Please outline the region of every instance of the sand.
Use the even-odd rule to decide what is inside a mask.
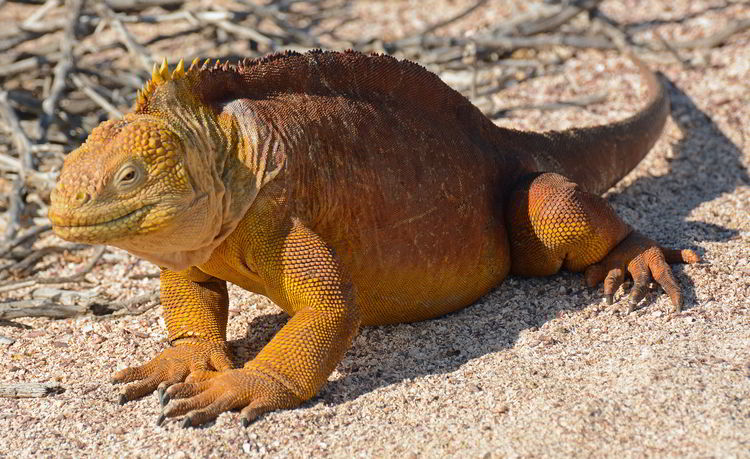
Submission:
[[[357,457],[682,456],[750,456],[750,181],[747,170],[750,159],[750,30],[714,49],[678,50],[683,63],[666,54],[644,59],[669,79],[674,113],[659,143],[638,167],[606,195],[609,201],[630,224],[667,245],[692,248],[702,255],[703,263],[673,268],[685,295],[685,311],[672,316],[668,298],[656,288],[640,310],[627,314],[602,302],[601,291],[583,288],[580,275],[566,273],[543,279],[510,278],[476,304],[446,317],[419,323],[365,328],[319,395],[298,409],[270,413],[243,429],[238,413],[226,413],[204,428],[184,429],[174,420],[155,426],[160,408],[155,394],[122,406],[117,404],[118,388],[107,381],[115,370],[147,361],[166,346],[160,307],[138,316],[103,319],[92,316],[64,320],[20,319],[0,326],[0,334],[16,340],[13,344],[0,344],[0,382],[59,382],[64,393],[37,399],[0,399],[0,457],[211,457],[249,455],[255,457]],[[527,129],[559,129],[620,118],[637,109],[642,92],[634,68],[614,52],[580,51],[565,64],[563,73],[539,78],[495,95],[494,101],[499,107],[548,102],[602,92],[609,96],[605,103],[581,109],[515,111],[497,124]],[[606,1],[602,9],[617,20],[633,25],[637,37],[652,37],[655,29],[667,40],[690,40],[715,33],[733,19],[750,16],[750,6],[701,1]],[[286,318],[268,299],[233,288],[229,336],[240,363],[250,358],[283,324]],[[156,268],[113,249],[89,276],[87,286],[119,298],[158,288],[157,278],[133,279],[134,274],[156,272]],[[403,12],[380,15],[374,33],[418,8],[415,2],[362,2],[360,27],[379,10]],[[463,33],[479,29],[486,15],[504,15],[503,2],[491,3],[444,32]],[[49,266],[50,272],[68,272],[78,265],[61,259]],[[463,2],[446,2],[456,11]]]

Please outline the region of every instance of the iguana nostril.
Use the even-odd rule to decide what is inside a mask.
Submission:
[[[78,191],[74,197],[75,201],[78,205],[82,205],[86,203],[90,200],[90,194],[83,191]]]

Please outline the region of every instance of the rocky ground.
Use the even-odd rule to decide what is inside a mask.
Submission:
[[[641,1],[603,1],[599,11],[618,23],[638,43],[655,44],[640,55],[668,79],[673,111],[664,134],[647,158],[606,196],[627,222],[663,243],[697,250],[703,263],[673,268],[686,295],[685,311],[671,315],[669,299],[656,288],[641,309],[629,314],[601,301],[601,292],[582,287],[580,275],[565,273],[546,279],[511,278],[475,304],[447,317],[419,323],[365,328],[319,395],[298,409],[271,413],[243,429],[237,413],[224,414],[206,428],[184,429],[174,420],[155,426],[160,407],[155,394],[120,407],[117,388],[108,382],[113,371],[147,361],[166,346],[160,307],[118,316],[85,314],[65,319],[21,318],[0,322],[0,383],[42,382],[58,384],[65,391],[40,398],[0,398],[0,457],[212,457],[241,455],[282,457],[349,456],[427,457],[583,456],[660,457],[750,456],[750,180],[747,169],[750,164],[750,30],[740,31],[717,44],[709,41],[739,20],[750,18],[750,5],[739,1]],[[543,71],[531,78],[512,74],[518,83],[485,95],[466,84],[466,68],[434,67],[446,81],[460,87],[501,126],[540,130],[595,124],[624,117],[638,108],[643,92],[635,69],[615,51],[556,47],[535,51],[517,49],[512,59],[557,60],[556,71]],[[321,36],[322,46],[372,40],[395,41],[465,9],[472,2],[441,0],[427,10],[419,1],[364,1],[348,3],[346,11],[353,19],[337,24],[337,36]],[[119,301],[158,289],[157,268],[116,249],[108,249],[82,282],[62,285]],[[268,299],[232,287],[229,335],[239,363],[251,358],[287,319]],[[470,37],[530,11],[534,2],[489,1],[434,33],[438,36]],[[47,256],[35,276],[74,274],[98,249],[91,248]],[[32,11],[28,5],[0,2],[0,18],[21,21]],[[31,296],[38,285],[0,291],[0,301],[17,301]],[[61,244],[48,232],[33,247]],[[150,51],[189,55],[197,50],[170,48]],[[549,107],[559,101],[588,101],[581,106]],[[114,59],[138,61],[138,56],[122,51]],[[221,55],[234,53],[228,40]],[[209,2],[192,2],[203,9]]]

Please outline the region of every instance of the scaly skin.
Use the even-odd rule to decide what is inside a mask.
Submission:
[[[171,347],[145,365],[117,372],[114,382],[132,382],[122,393],[123,403],[159,389],[166,417],[185,415],[183,425],[199,425],[230,409],[241,409],[245,424],[269,410],[293,407],[314,396],[346,352],[359,326],[421,320],[462,309],[499,284],[508,274],[551,275],[562,268],[584,272],[589,286],[602,282],[609,301],[628,273],[634,278],[630,307],[640,301],[652,277],[663,286],[678,310],[683,298],[668,263],[699,261],[694,252],[667,250],[628,227],[599,195],[636,165],[657,139],[668,114],[668,99],[657,78],[636,59],[651,92],[646,107],[624,121],[596,127],[543,134],[497,128],[464,98],[421,67],[386,56],[315,52],[280,54],[234,66],[227,64],[179,66],[170,74],[165,62],[140,94],[134,112],[96,127],[85,144],[67,157],[49,212],[56,233],[67,240],[118,245],[161,266],[162,300]],[[242,369],[232,369],[226,341],[228,299],[226,281],[267,296],[292,316],[287,325]]]

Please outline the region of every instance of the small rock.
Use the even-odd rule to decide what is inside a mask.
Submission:
[[[0,344],[5,345],[12,345],[17,340],[8,337],[2,336],[0,334]]]
[[[496,406],[494,410],[496,414],[504,414],[508,412],[509,410],[509,406],[506,404],[500,404]]]

